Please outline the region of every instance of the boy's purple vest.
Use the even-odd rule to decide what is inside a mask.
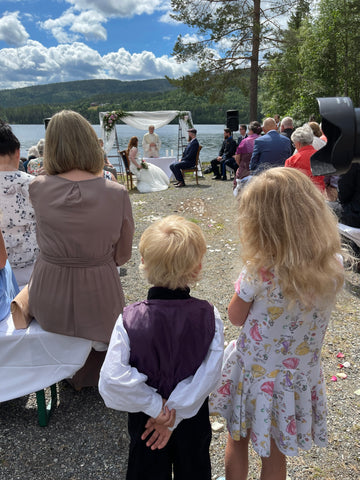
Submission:
[[[153,299],[135,303],[123,309],[123,322],[130,341],[130,365],[148,376],[147,385],[156,388],[163,398],[167,398],[178,383],[189,376],[194,374],[205,358],[215,333],[215,320],[213,307],[206,301],[193,298],[173,300]]]

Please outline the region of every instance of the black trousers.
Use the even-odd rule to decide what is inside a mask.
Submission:
[[[194,417],[182,421],[173,432],[167,445],[161,450],[152,450],[146,446],[146,441],[141,440],[141,436],[145,429],[145,425],[149,417],[143,413],[128,413],[128,428],[131,440],[130,441],[128,465],[126,480],[171,480],[174,472],[174,480],[211,480],[211,467],[209,449],[211,438],[211,428],[209,418],[208,401],[207,398],[199,411]]]
[[[220,161],[220,162],[216,159],[214,159],[210,161],[211,165],[214,175],[219,176],[221,176],[222,164],[223,166],[224,160]]]

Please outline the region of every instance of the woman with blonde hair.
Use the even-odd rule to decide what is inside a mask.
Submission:
[[[246,480],[248,470],[248,444],[250,440],[262,461],[261,479],[266,480],[286,480],[286,455],[296,456],[299,448],[309,450],[313,442],[319,446],[327,446],[326,407],[326,394],[321,362],[321,348],[336,296],[343,287],[344,273],[340,256],[341,246],[336,219],[321,193],[307,176],[295,169],[280,167],[270,169],[253,178],[244,189],[240,197],[239,207],[240,249],[244,267],[235,285],[235,293],[228,307],[229,320],[236,326],[243,326],[238,339],[230,343],[225,352],[221,384],[210,399],[210,411],[226,417],[229,433],[225,456],[226,480]]]
[[[163,170],[152,164],[143,162],[139,159],[138,152],[138,138],[135,136],[131,137],[126,151],[129,162],[130,171],[135,175],[137,180],[136,187],[140,193],[146,193],[166,190],[169,186],[169,179]]]
[[[124,296],[116,265],[123,265],[131,256],[134,225],[129,197],[124,186],[105,180],[102,175],[103,155],[96,133],[88,122],[78,113],[71,111],[61,111],[52,117],[46,129],[44,167],[48,175],[36,177],[30,187],[30,198],[35,211],[37,226],[37,237],[40,251],[29,286],[30,311],[45,331],[86,338],[102,344],[102,349],[106,349],[114,325],[125,304]],[[87,362],[95,361],[88,369],[89,363],[74,377],[73,382],[76,387],[97,385],[99,372],[105,353],[92,351]]]

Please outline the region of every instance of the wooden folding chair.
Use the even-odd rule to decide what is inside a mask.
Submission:
[[[132,190],[133,188],[133,175],[131,171],[130,170],[129,161],[126,150],[122,150],[124,151],[119,151],[125,167],[126,176],[127,188],[128,190]],[[130,185],[130,189],[129,187]]]
[[[202,147],[200,144],[197,152],[195,166],[191,168],[184,169],[183,168],[182,173],[190,172],[194,172],[196,177],[196,182],[198,186],[198,173],[200,161],[199,158],[200,152],[202,148]],[[201,167],[200,168],[201,170]]]

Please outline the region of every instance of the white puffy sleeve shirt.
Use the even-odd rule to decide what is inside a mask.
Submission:
[[[122,315],[120,315],[114,328],[106,357],[100,373],[99,391],[106,405],[110,408],[131,412],[143,412],[151,417],[155,418],[160,414],[162,407],[162,396],[157,393],[156,389],[146,384],[147,376],[129,365],[130,351],[130,345],[128,336],[123,324]],[[177,384],[166,403],[167,408],[176,410],[176,419],[174,429],[184,419],[195,416],[208,395],[217,387],[220,381],[224,347],[223,324],[218,311],[214,306],[215,322],[215,333],[206,357],[194,375],[188,377]]]

